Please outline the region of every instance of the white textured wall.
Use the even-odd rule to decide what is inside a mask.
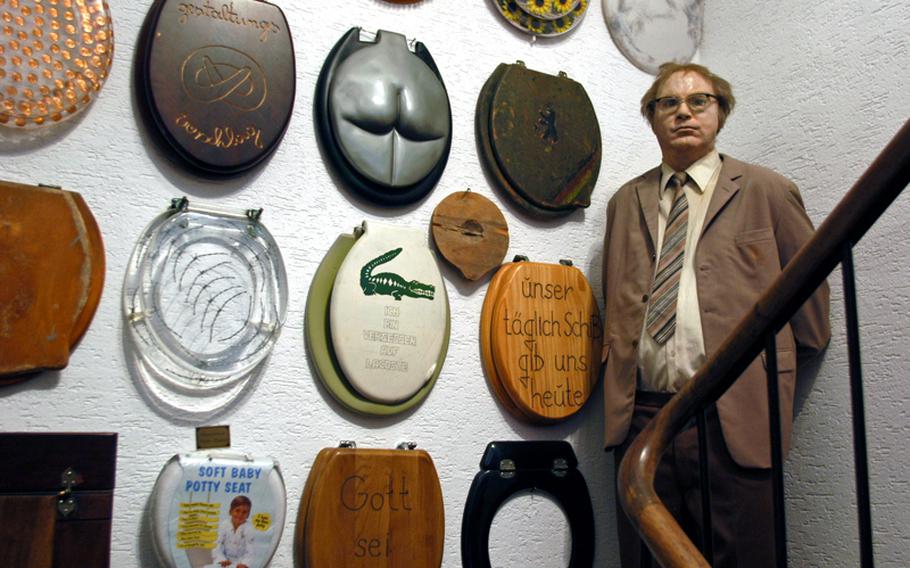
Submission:
[[[773,0],[760,2],[713,2],[708,5],[700,60],[731,81],[739,104],[721,138],[721,148],[737,157],[769,166],[793,179],[801,188],[810,216],[819,224],[910,114],[910,4],[903,0],[799,2]],[[897,200],[855,250],[865,388],[876,566],[906,567],[910,537],[910,488],[907,467],[910,462],[910,389],[907,350],[910,297],[907,262],[906,223],[910,210],[907,194]],[[795,446],[786,465],[791,566],[859,566],[852,459],[848,371],[841,274],[838,270],[831,279],[833,340],[814,382],[803,387],[797,406]]]
[[[612,487],[612,457],[601,452],[600,390],[578,417],[555,427],[530,427],[516,421],[499,408],[486,386],[478,358],[477,326],[486,285],[466,282],[444,267],[452,307],[453,329],[449,355],[439,382],[423,405],[399,418],[367,419],[344,411],[316,384],[306,358],[302,335],[304,302],[314,270],[335,237],[365,219],[385,219],[426,229],[434,206],[447,194],[469,187],[499,202],[509,219],[512,239],[509,255],[525,254],[539,261],[571,257],[598,289],[605,201],[621,182],[657,163],[658,150],[637,112],[637,100],[652,80],[623,59],[608,36],[597,1],[577,30],[565,38],[534,43],[509,27],[486,1],[426,0],[419,5],[399,7],[376,0],[282,2],[294,36],[297,59],[297,102],[287,135],[271,160],[253,173],[216,184],[186,173],[160,153],[139,121],[130,73],[138,30],[150,2],[111,0],[117,42],[113,72],[98,101],[81,120],[50,139],[22,142],[0,134],[0,178],[57,184],[84,194],[104,233],[108,264],[106,288],[96,318],[67,368],[0,391],[0,430],[118,431],[120,438],[112,561],[114,567],[155,566],[145,514],[157,472],[173,453],[191,448],[195,423],[175,421],[153,410],[141,396],[124,363],[121,291],[125,267],[140,229],[177,195],[230,208],[265,207],[264,221],[281,245],[291,284],[288,322],[257,388],[214,422],[231,424],[235,447],[276,457],[282,463],[288,487],[290,519],[272,566],[291,566],[293,521],[310,464],[320,448],[353,438],[363,446],[387,447],[411,438],[434,455],[447,507],[445,567],[460,566],[460,523],[464,500],[486,442],[496,439],[565,439],[573,442],[592,493],[598,534],[596,566],[617,566]],[[907,33],[910,8],[895,0],[875,9],[837,0],[812,9],[782,2],[744,7],[727,3],[709,4],[702,59],[732,80],[742,103],[721,139],[722,150],[772,167],[795,179],[803,188],[812,218],[820,221],[907,114]],[[338,190],[318,151],[312,121],[313,88],[324,57],[340,35],[353,25],[398,31],[426,42],[443,74],[453,109],[454,141],[448,166],[436,190],[417,206],[393,211],[374,208]],[[603,134],[604,161],[591,208],[555,223],[529,220],[491,190],[477,159],[472,118],[478,90],[497,64],[519,59],[542,72],[564,71],[584,84],[594,102]],[[858,259],[869,401],[875,517],[881,565],[899,566],[908,537],[907,436],[907,387],[902,387],[902,315],[909,311],[897,232],[906,199],[902,199],[860,247]],[[797,446],[789,463],[790,521],[795,566],[855,565],[850,500],[849,434],[842,308],[834,304],[835,340],[797,420]],[[513,531],[496,529],[496,558],[510,565],[565,566],[564,532],[554,508],[509,506]],[[526,551],[556,550],[543,563]],[[886,291],[895,286],[899,295],[886,302]]]
[[[606,200],[622,180],[656,163],[658,150],[637,111],[636,101],[651,79],[622,59],[609,37],[596,1],[575,33],[557,40],[532,43],[502,20],[489,1],[429,0],[408,7],[374,0],[278,0],[291,24],[297,59],[297,101],[287,134],[272,159],[252,173],[218,184],[188,174],[158,150],[138,116],[131,74],[139,27],[151,2],[111,0],[117,45],[111,76],[93,107],[61,136],[22,144],[0,133],[0,179],[55,184],[80,192],[93,210],[103,232],[107,256],[107,281],[98,313],[66,370],[46,373],[19,386],[0,390],[0,430],[117,431],[120,435],[111,565],[120,568],[155,566],[145,516],[156,475],[171,455],[193,447],[195,423],[174,421],[156,412],[142,397],[125,364],[121,307],[122,280],[132,248],[143,227],[176,196],[229,208],[265,207],[263,221],[278,240],[288,269],[290,296],[288,321],[257,388],[214,423],[231,423],[234,447],[277,457],[287,480],[289,517],[293,521],[310,466],[319,449],[350,438],[365,447],[391,447],[403,440],[415,440],[433,456],[440,475],[446,507],[445,568],[460,567],[460,524],[465,499],[486,443],[496,439],[568,439],[575,447],[593,496],[598,534],[597,566],[615,566],[612,457],[602,452],[601,390],[593,394],[591,404],[570,421],[554,427],[532,427],[515,421],[496,404],[481,371],[477,330],[487,282],[468,283],[447,267],[443,269],[452,307],[453,326],[450,351],[441,378],[425,402],[414,411],[393,419],[364,418],[345,411],[317,384],[307,361],[303,339],[304,302],[314,271],[336,236],[366,219],[380,219],[427,229],[433,209],[446,195],[469,187],[497,201],[507,215],[512,237],[509,255],[524,254],[543,262],[572,257],[599,291],[601,240]],[[339,190],[317,147],[312,117],[313,90],[324,57],[342,34],[354,25],[400,32],[424,42],[433,54],[448,88],[453,112],[454,138],[448,166],[436,189],[419,205],[397,210],[377,209]],[[554,74],[561,69],[584,84],[596,107],[605,146],[602,170],[591,208],[558,222],[537,222],[523,216],[491,189],[479,164],[474,139],[474,109],[478,91],[497,64],[520,59],[532,68]],[[494,543],[499,560],[514,559],[513,565],[558,566],[567,564],[559,511],[539,501],[530,507],[510,506],[513,529],[494,533],[510,536]],[[291,566],[293,523],[289,522],[272,566]],[[546,564],[527,554],[528,548],[550,553]]]

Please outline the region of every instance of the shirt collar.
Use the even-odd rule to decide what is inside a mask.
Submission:
[[[718,151],[715,149],[710,152],[689,166],[685,171],[694,183],[696,189],[699,193],[703,193],[708,184],[716,172],[721,166],[722,162]],[[673,169],[665,163],[661,163],[661,189],[665,188],[671,176],[675,173]]]

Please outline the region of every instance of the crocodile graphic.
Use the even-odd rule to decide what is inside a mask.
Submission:
[[[389,251],[375,258],[364,265],[360,274],[360,285],[365,295],[391,295],[399,302],[403,296],[433,300],[435,293],[435,286],[422,283],[415,280],[407,281],[399,275],[391,272],[385,272],[373,275],[373,269],[382,264],[389,262],[395,258],[402,252],[402,248],[397,248]]]

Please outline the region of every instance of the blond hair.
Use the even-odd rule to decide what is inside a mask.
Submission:
[[[667,62],[661,65],[657,76],[651,86],[641,99],[641,115],[653,126],[655,111],[655,103],[659,90],[672,74],[679,72],[695,72],[711,83],[720,109],[718,131],[724,126],[727,116],[733,111],[735,100],[730,83],[700,64]]]

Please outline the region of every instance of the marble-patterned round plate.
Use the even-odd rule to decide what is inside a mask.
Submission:
[[[645,0],[637,2],[625,2],[621,0],[601,0],[605,21],[615,44],[627,59],[637,67],[648,73],[657,74],[660,65],[669,61],[684,63],[691,61],[701,43],[704,11],[704,0]]]

